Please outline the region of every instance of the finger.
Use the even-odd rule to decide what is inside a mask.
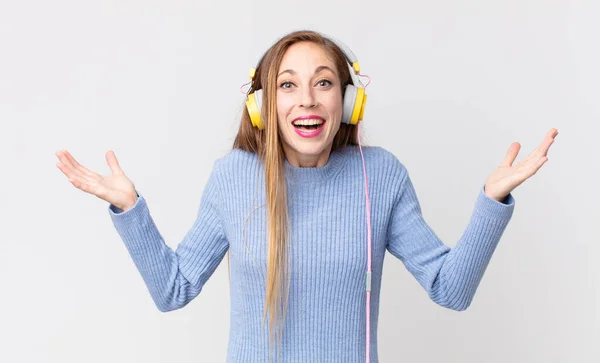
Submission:
[[[112,172],[116,174],[117,173],[123,173],[115,154],[112,150],[109,150],[105,155],[106,160]]]
[[[89,178],[98,178],[99,176],[98,174],[93,172],[79,164],[69,152],[65,150],[60,150],[57,154],[63,163],[67,164],[74,172],[78,172],[78,174],[82,176],[86,176]]]
[[[69,178],[80,174],[80,172],[74,168],[71,161],[67,159],[64,153],[65,152],[60,151],[56,153],[56,154],[60,161],[57,165],[62,172]]]
[[[63,172],[63,174],[69,178],[73,176],[75,174],[71,171],[70,167],[65,164],[61,162],[60,162],[56,164],[57,168]]]
[[[531,169],[529,173],[529,177],[530,177],[536,174],[537,172],[542,166],[544,164],[548,161],[548,159],[545,155],[544,157],[542,157],[538,160],[536,162]]]
[[[502,161],[500,165],[502,167],[512,166],[512,164],[516,158],[519,152],[521,145],[517,142],[515,142],[510,145],[505,157]]]
[[[558,134],[559,133],[557,129],[556,128],[552,128],[547,132],[547,136],[552,137],[550,138],[555,138]]]
[[[532,154],[535,154],[535,156],[546,156],[548,151],[550,147],[553,143],[555,139],[555,138],[558,134],[558,130],[554,128],[551,128],[546,134],[543,140],[533,152]]]
[[[72,169],[70,165],[60,162],[55,165],[67,176],[69,181],[75,186],[83,190],[82,188],[87,189],[86,185],[93,183],[97,184],[97,180],[82,174],[80,171]]]
[[[66,156],[71,162],[77,170],[78,170],[84,175],[91,178],[98,178],[101,176],[100,175],[90,170],[78,163],[75,159],[70,153],[66,152]]]
[[[542,156],[541,158],[535,159],[532,158],[522,165],[518,170],[524,177],[526,179],[532,176],[537,173],[537,172],[542,166],[544,164],[549,160],[547,156]]]
[[[101,194],[100,192],[102,188],[101,184],[98,183],[94,180],[85,179],[80,176],[74,176],[69,178],[69,181],[77,188],[85,192],[98,196]]]

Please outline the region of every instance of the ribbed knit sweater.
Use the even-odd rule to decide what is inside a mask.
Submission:
[[[138,199],[133,207],[124,211],[111,204],[109,210],[112,221],[142,277],[157,308],[164,312],[182,308],[197,296],[229,250],[230,256],[230,331],[226,361],[233,363],[269,363],[268,331],[262,327],[267,267],[267,246],[264,170],[255,154],[235,149],[216,160],[203,191],[195,221],[175,251],[166,244],[151,216],[147,201],[137,189]],[[362,158],[358,146],[350,146],[342,150],[333,150],[324,167],[300,168],[284,162],[290,225],[290,291],[279,362],[358,363],[366,361],[366,308],[367,218]],[[474,209],[464,232],[452,249],[443,243],[423,218],[419,202],[407,169],[391,152],[376,146],[363,146],[371,203],[372,264],[370,352],[370,363],[378,363],[377,334],[380,290],[385,252],[397,257],[423,288],[432,301],[448,309],[462,311],[470,305],[492,255],[512,215],[515,201],[511,193],[501,203],[487,196],[482,185],[474,200]]]

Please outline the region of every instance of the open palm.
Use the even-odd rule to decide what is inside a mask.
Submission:
[[[121,168],[113,151],[108,151],[105,156],[107,162],[111,170],[112,174],[108,176],[104,176],[90,170],[79,164],[68,151],[62,150],[55,153],[60,162],[55,165],[67,176],[69,181],[77,188],[83,191],[96,196],[110,203],[123,210],[127,210],[134,205],[137,199],[137,195],[134,184],[130,181]]]
[[[485,194],[499,201],[503,200],[509,193],[526,180],[535,174],[548,159],[547,154],[550,147],[553,143],[558,132],[555,128],[551,128],[547,133],[542,141],[532,153],[521,161],[514,165],[513,163],[517,156],[520,149],[520,145],[517,141],[511,144],[505,157],[499,166],[488,178],[485,185]]]

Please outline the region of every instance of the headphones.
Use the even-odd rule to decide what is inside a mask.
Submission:
[[[349,48],[344,44],[338,40],[328,37],[326,37],[341,49],[345,56],[348,63],[352,70],[351,75],[353,83],[346,86],[345,92],[343,98],[343,111],[341,123],[356,125],[363,119],[367,96],[365,92],[365,88],[357,77],[360,71],[360,66],[358,60]],[[247,95],[246,106],[253,126],[261,130],[265,128],[261,114],[262,110],[263,90],[259,89]],[[249,76],[253,82],[258,66],[250,69]]]

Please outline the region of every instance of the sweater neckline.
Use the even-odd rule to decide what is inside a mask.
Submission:
[[[330,179],[336,175],[341,169],[347,159],[344,155],[344,150],[342,149],[331,150],[327,163],[321,167],[297,167],[290,164],[286,158],[284,158],[284,169],[287,180],[291,182],[303,183],[320,182]]]

